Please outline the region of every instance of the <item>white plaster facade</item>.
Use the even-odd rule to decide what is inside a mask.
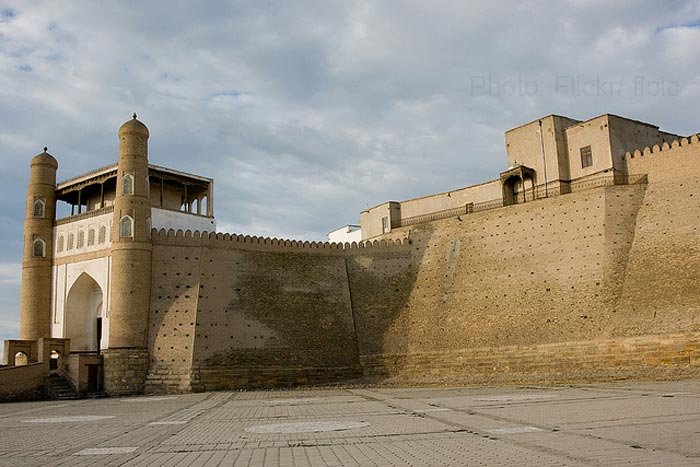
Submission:
[[[329,242],[336,243],[350,243],[354,242],[359,243],[362,239],[362,234],[360,226],[351,224],[350,225],[346,225],[328,233],[328,238]]]
[[[61,258],[78,254],[89,253],[110,248],[111,246],[111,236],[113,217],[113,213],[111,212],[62,224],[54,227],[54,258]],[[82,242],[80,242],[81,231],[82,233]],[[91,230],[93,236],[91,239]]]
[[[108,348],[109,324],[109,307],[111,267],[111,255],[89,260],[53,265],[52,304],[52,337],[69,337],[75,340],[71,345],[72,350],[96,350],[89,348],[81,348],[81,342],[68,332],[67,326],[68,322],[85,321],[87,325],[92,326],[95,318],[102,318],[102,338],[100,342],[100,349]],[[80,311],[76,312],[76,307],[70,308],[71,292],[78,293],[85,292],[74,287],[83,274],[87,275],[99,288],[101,295],[99,302],[96,297],[91,296],[73,297],[81,303]],[[95,343],[93,337],[89,337],[86,347],[93,347]],[[71,312],[77,314],[71,316]]]
[[[176,230],[180,229],[184,231],[189,230],[193,232],[196,230],[200,231],[215,232],[216,226],[214,218],[210,217],[183,212],[174,211],[156,208],[152,208],[152,227],[156,229]]]

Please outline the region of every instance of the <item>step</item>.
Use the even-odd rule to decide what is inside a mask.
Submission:
[[[47,391],[50,398],[60,400],[75,400],[80,398],[77,395],[70,384],[60,374],[52,373],[49,377]]]

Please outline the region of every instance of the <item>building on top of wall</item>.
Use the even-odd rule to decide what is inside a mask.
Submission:
[[[362,236],[361,229],[359,225],[349,224],[338,228],[328,233],[328,241],[334,243],[350,243],[354,242],[357,243],[362,241]]]
[[[390,233],[393,228],[410,225],[499,206],[520,203],[565,194],[595,183],[613,183],[628,174],[624,154],[639,147],[649,147],[678,139],[678,135],[661,131],[657,126],[609,114],[605,114],[585,121],[581,121],[562,116],[550,115],[519,126],[506,132],[505,139],[508,169],[500,173],[500,178],[476,185],[399,202],[391,201],[383,203],[361,212],[360,221],[363,241]]]

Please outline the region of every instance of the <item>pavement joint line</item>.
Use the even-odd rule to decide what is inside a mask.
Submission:
[[[516,446],[531,451],[541,452],[560,457],[577,460],[577,462],[589,463],[593,460],[584,456],[573,457],[568,453],[544,446],[540,446],[526,443],[507,436],[503,438],[494,438],[493,434],[484,429],[467,425],[457,422],[441,420],[439,412],[437,415],[425,414],[425,418],[429,418],[448,425],[461,426],[466,432],[497,441]],[[493,417],[488,414],[483,414],[475,411],[467,410],[453,409],[454,411],[464,413],[468,415],[478,415],[487,418],[491,418],[498,421],[508,422],[514,425],[523,425],[522,421],[500,417]],[[531,424],[532,427],[547,433],[565,433],[560,430],[547,427],[542,427]]]
[[[104,447],[86,448],[80,451],[73,454],[74,455],[82,456],[93,455],[102,455],[100,456],[108,455],[123,454],[127,454],[135,452],[139,447]]]
[[[50,417],[22,420],[21,423],[55,424],[56,423],[80,423],[91,422],[116,418],[116,416],[98,415],[86,415],[58,416],[59,415]]]
[[[533,427],[539,428],[543,427],[542,431],[554,433],[558,433],[587,438],[600,440],[626,447],[632,447],[629,443],[619,440],[613,438],[597,436],[598,435],[587,434],[581,431],[575,431],[570,429],[565,429],[544,427],[543,425],[537,426],[536,424],[532,424]],[[474,411],[475,414],[500,421],[506,422],[510,422],[514,424],[522,424],[521,420],[504,417],[492,416],[492,415]],[[652,450],[665,452],[671,454],[678,454],[678,452],[655,448]],[[648,416],[644,418],[654,419],[658,419],[659,417]],[[647,450],[648,448],[641,446],[639,446],[634,449],[643,449]],[[675,417],[676,415],[671,415]]]
[[[70,401],[74,403],[66,403],[56,404],[39,407],[32,409],[22,409],[14,411],[9,412],[6,414],[0,415],[0,419],[5,419],[28,414],[33,413],[40,412],[48,409],[61,408],[65,407],[78,405],[78,403],[83,401]]]

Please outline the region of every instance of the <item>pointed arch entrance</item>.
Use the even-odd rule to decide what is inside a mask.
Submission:
[[[103,302],[103,292],[97,282],[87,273],[82,273],[71,287],[66,300],[66,309],[65,313],[66,325],[65,337],[70,339],[71,351],[84,352],[92,352],[100,350],[101,318]]]

